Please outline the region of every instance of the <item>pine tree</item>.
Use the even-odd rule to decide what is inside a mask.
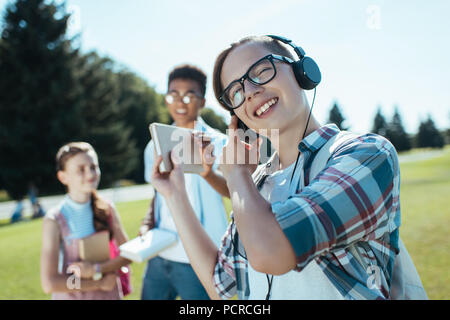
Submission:
[[[422,148],[428,147],[433,148],[442,148],[444,145],[444,139],[435,125],[430,115],[429,115],[427,120],[420,123],[418,133],[416,139],[417,147]]]
[[[341,130],[347,130],[350,128],[343,125],[345,124],[342,124],[346,121],[343,115],[342,114],[337,102],[335,102],[332,107],[329,114],[328,123],[332,123],[336,124],[339,128]]]
[[[387,123],[383,114],[382,113],[381,107],[378,107],[377,112],[374,119],[373,126],[371,132],[382,136],[386,136],[387,130]]]
[[[388,123],[387,128],[387,132],[386,136],[391,142],[395,147],[397,151],[406,151],[411,149],[411,143],[410,139],[403,126],[401,117],[399,111],[396,106],[392,120]]]
[[[6,7],[1,34],[0,52],[0,175],[4,187],[13,199],[19,199],[25,195],[29,185],[33,184],[40,189],[40,193],[54,191],[58,185],[55,176],[55,155],[59,146],[71,139],[79,137],[81,108],[80,99],[81,89],[76,80],[78,50],[72,46],[72,41],[65,36],[69,15],[66,14],[64,5],[57,5],[44,0],[18,0]]]

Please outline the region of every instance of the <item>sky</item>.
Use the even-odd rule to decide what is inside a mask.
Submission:
[[[332,104],[337,102],[351,130],[362,133],[370,131],[378,106],[388,121],[397,106],[407,132],[416,133],[421,120],[431,116],[439,129],[450,128],[450,61],[448,57],[450,50],[450,1],[444,0],[423,1],[341,0],[249,0],[245,1],[181,0],[94,0],[66,0],[66,10],[73,13],[69,28],[69,34],[81,33],[81,49],[85,52],[94,50],[102,55],[110,57],[142,77],[161,94],[167,91],[167,75],[176,65],[190,63],[203,69],[208,77],[206,104],[227,119],[229,115],[219,107],[212,90],[212,71],[216,56],[231,43],[249,35],[275,34],[289,38],[304,49],[307,55],[316,61],[322,71],[322,82],[318,85],[313,114],[322,123],[326,123]],[[0,0],[0,10],[3,14],[6,4],[13,0]],[[313,91],[307,93],[311,103]]]

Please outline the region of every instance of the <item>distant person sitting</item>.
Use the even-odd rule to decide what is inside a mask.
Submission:
[[[200,300],[209,298],[205,290],[192,268],[181,241],[179,241],[174,245],[163,251],[156,257],[149,260],[144,278],[141,299],[146,300],[172,300],[179,296],[183,299]],[[200,69],[189,65],[185,65],[176,68],[170,73],[168,81],[168,91],[165,100],[167,106],[176,126],[199,131],[210,137],[214,150],[221,151],[226,142],[226,136],[208,126],[198,114],[205,104],[206,76]],[[200,174],[184,174],[187,188],[189,192],[189,200],[199,221],[214,242],[219,245],[222,236],[226,229],[227,223],[226,215],[221,196],[228,196],[228,191],[224,178],[214,170],[218,165],[213,165],[213,161],[206,161],[203,166],[205,170]],[[144,220],[140,230],[140,235],[155,227],[176,231],[171,212],[164,198],[157,192],[153,199],[148,213]],[[145,180],[151,184],[151,174],[154,161],[154,144],[151,140],[146,147],[144,156],[145,164]],[[207,155],[204,151],[203,156],[209,156],[213,160],[211,152]]]
[[[29,197],[31,205],[32,213],[31,219],[43,217],[45,215],[45,211],[40,204],[37,195],[37,189],[33,183],[29,183]],[[11,216],[10,223],[15,223],[23,220],[24,207],[23,202],[24,198],[23,197],[18,200],[15,208]]]
[[[17,204],[11,217],[11,221],[10,219],[11,224],[21,221],[23,216],[23,204],[22,199],[21,199],[17,201]]]
[[[39,218],[45,216],[45,212],[41,205],[40,206],[39,200],[37,197],[37,188],[32,184],[30,184],[29,192],[29,196],[32,207],[32,213],[33,211],[32,219]]]

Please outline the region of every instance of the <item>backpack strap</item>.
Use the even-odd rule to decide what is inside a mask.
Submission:
[[[309,182],[311,182],[325,167],[331,156],[340,146],[349,141],[358,137],[356,134],[346,131],[340,131],[326,142],[317,153],[314,158],[309,171]]]

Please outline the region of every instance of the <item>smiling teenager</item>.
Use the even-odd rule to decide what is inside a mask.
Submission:
[[[173,69],[168,78],[168,89],[165,99],[166,105],[174,121],[173,125],[184,128],[193,129],[211,138],[211,148],[204,148],[203,153],[204,159],[209,158],[203,164],[204,171],[199,174],[184,174],[184,180],[189,191],[188,198],[188,205],[193,211],[194,217],[213,240],[215,244],[219,244],[222,235],[225,231],[227,226],[226,215],[221,196],[228,196],[228,191],[225,180],[217,170],[216,158],[212,153],[215,147],[217,157],[226,141],[226,136],[207,125],[199,115],[205,104],[206,76],[203,71],[192,65],[182,65]],[[149,261],[144,277],[141,298],[145,300],[174,299],[178,296],[183,299],[196,300],[208,299],[208,295],[200,282],[191,266],[182,243],[178,241],[175,245],[163,251],[156,257]],[[140,230],[140,235],[155,227],[166,229],[178,232],[173,220],[171,209],[162,195],[156,192]],[[153,178],[150,173],[155,162],[154,155],[154,142],[150,141],[145,150],[144,156],[146,181],[153,184]]]
[[[399,190],[399,170],[397,154],[391,143],[382,137],[374,134],[352,135],[342,140],[343,133],[334,124],[322,125],[314,118],[304,90],[314,89],[320,81],[320,72],[314,61],[305,55],[303,50],[284,38],[272,36],[244,38],[223,51],[216,60],[213,77],[215,95],[223,107],[234,114],[231,121],[228,142],[222,153],[221,170],[226,180],[233,208],[232,220],[219,248],[210,239],[196,219],[189,203],[181,169],[176,164],[170,174],[161,174],[158,168],[161,158],[156,159],[151,180],[155,188],[166,200],[191,263],[210,296],[214,298],[230,298],[237,293],[240,299],[389,299],[393,266],[398,245],[398,230],[400,223]],[[255,165],[244,161],[251,158],[248,153],[257,152],[255,146],[250,150],[243,148],[233,131],[238,127],[238,119],[251,129],[270,138],[272,131],[276,131],[279,138],[271,141],[276,152],[268,162],[255,169]],[[318,174],[314,176],[309,175],[314,161],[322,148],[330,148],[330,155]],[[370,282],[372,274],[366,267],[379,270],[376,287]],[[330,142],[342,142],[331,149]],[[177,163],[176,155],[172,154],[173,162]]]

